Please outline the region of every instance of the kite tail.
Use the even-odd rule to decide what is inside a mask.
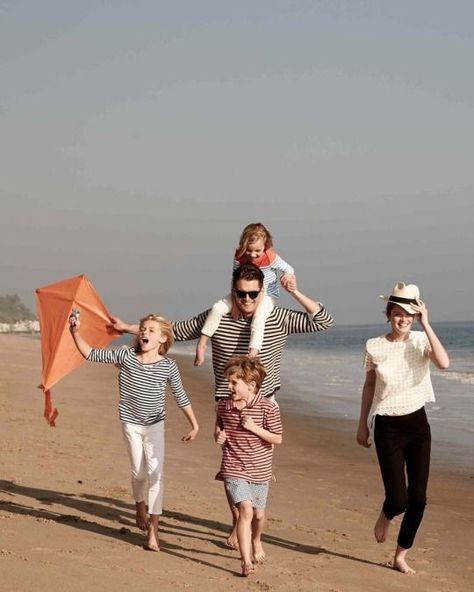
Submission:
[[[50,390],[44,390],[43,388],[45,397],[44,416],[45,419],[48,423],[50,427],[55,427],[55,421],[58,415],[58,410],[52,406],[52,402]]]

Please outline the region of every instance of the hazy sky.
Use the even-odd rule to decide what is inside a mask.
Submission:
[[[387,294],[398,280],[419,284],[434,320],[474,320],[473,292],[474,150],[473,3],[469,1],[244,0],[234,1],[25,1],[0,1],[0,294],[16,292],[33,309],[35,288],[82,273],[89,277],[111,312],[131,321],[152,310],[177,320],[200,312],[228,290],[233,252],[244,224],[261,220],[273,233],[277,251],[295,267],[301,291],[324,302],[339,323],[382,322],[380,294]],[[279,303],[289,306],[293,301],[284,293]]]

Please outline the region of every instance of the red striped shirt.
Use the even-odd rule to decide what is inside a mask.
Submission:
[[[217,410],[217,419],[219,427],[225,430],[227,439],[223,446],[222,460],[220,469],[216,476],[219,481],[230,477],[243,479],[256,483],[262,483],[270,480],[272,476],[272,467],[273,445],[263,440],[257,435],[242,427],[240,422],[243,415],[251,417],[258,426],[274,434],[282,434],[282,425],[279,407],[273,402],[263,397],[259,392],[244,410],[239,410],[231,399],[219,400]]]

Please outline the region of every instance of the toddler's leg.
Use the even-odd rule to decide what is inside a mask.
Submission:
[[[271,313],[274,307],[274,300],[266,294],[264,294],[254,314],[251,325],[251,334],[249,346],[249,357],[256,357],[261,349],[264,337],[265,324],[268,317]]]
[[[208,339],[214,334],[220,323],[222,316],[232,310],[232,302],[230,294],[227,297],[216,302],[213,306],[202,328],[200,337],[197,344],[194,365],[198,366],[202,365],[205,359],[205,353],[207,346]]]

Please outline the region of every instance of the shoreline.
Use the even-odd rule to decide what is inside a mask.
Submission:
[[[393,555],[397,527],[392,527],[387,544],[378,546],[373,539],[372,530],[383,496],[374,449],[363,450],[356,445],[349,420],[320,418],[298,412],[281,400],[285,441],[275,449],[275,483],[271,483],[264,539],[268,560],[251,579],[241,580],[238,553],[225,548],[230,516],[221,484],[214,480],[220,461],[220,449],[212,440],[214,398],[208,367],[194,369],[191,357],[170,351],[170,356],[176,359],[201,427],[197,440],[187,446],[179,441],[188,424],[170,396],[167,401],[165,491],[165,508],[160,527],[162,552],[149,554],[141,549],[142,537],[134,525],[134,507],[129,484],[129,470],[117,416],[116,368],[86,363],[52,389],[53,401],[59,410],[57,428],[48,428],[42,417],[43,396],[39,389],[41,360],[38,341],[15,336],[0,336],[0,408],[3,416],[2,469],[0,500],[0,558],[5,592],[47,588],[53,592],[97,591],[112,587],[118,592],[158,584],[163,591],[190,589],[197,592],[247,590],[322,592],[365,592],[380,589],[412,590],[415,584],[418,592],[452,592],[470,589],[474,581],[474,551],[471,543],[474,514],[471,502],[474,482],[469,473],[433,468],[428,493],[428,507],[410,559],[418,575],[410,577],[386,568]]]

